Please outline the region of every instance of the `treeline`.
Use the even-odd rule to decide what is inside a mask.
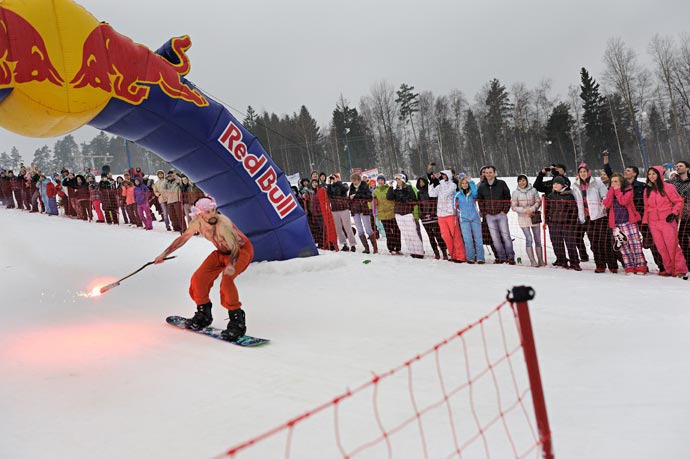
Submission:
[[[619,171],[622,165],[660,164],[689,158],[690,134],[690,34],[675,38],[655,35],[645,51],[652,58],[650,67],[641,63],[637,53],[618,38],[609,39],[603,55],[604,72],[596,77],[583,68],[565,97],[553,96],[550,80],[545,79],[533,88],[517,81],[509,87],[497,79],[491,79],[470,101],[460,89],[439,96],[403,82],[398,87],[387,81],[378,81],[354,106],[341,95],[326,127],[320,127],[305,105],[290,116],[266,112],[259,114],[250,106],[242,116],[244,125],[255,134],[274,161],[288,174],[299,173],[304,177],[311,171],[339,172],[346,177],[351,169],[377,168],[386,175],[403,170],[413,177],[424,173],[428,162],[476,174],[482,165],[494,164],[500,175],[533,174],[546,164],[564,163],[571,173],[582,160],[597,168],[602,150],[609,149],[612,166]],[[127,164],[123,138],[102,135],[78,146],[70,135],[57,142],[51,151],[47,146],[34,153],[34,162],[53,166],[110,164],[113,171],[124,170]],[[151,171],[169,166],[152,153],[130,142],[132,163]],[[0,166],[16,166],[18,153],[14,147],[10,153],[0,153]]]
[[[102,131],[90,141],[78,144],[72,135],[68,135],[55,142],[52,148],[46,145],[34,151],[31,162],[35,164],[45,173],[59,171],[64,167],[71,171],[82,171],[84,167],[89,167],[95,170],[101,170],[103,165],[109,165],[113,174],[123,174],[128,168],[128,149],[132,167],[141,167],[146,173],[154,173],[157,169],[170,170],[171,166],[154,153],[132,142],[125,143],[125,139],[118,136],[110,136]],[[0,152],[0,167],[17,170],[26,157],[20,153],[16,147],[12,147],[9,154],[5,152]]]
[[[534,174],[543,166],[554,162],[565,164],[571,173],[582,160],[594,166],[601,164],[600,153],[608,148],[613,167],[619,169],[623,165],[661,164],[689,158],[690,132],[690,34],[674,39],[656,35],[647,46],[652,65],[648,68],[641,63],[637,53],[618,38],[609,39],[603,55],[605,71],[596,78],[583,68],[565,97],[553,97],[550,80],[546,79],[533,89],[520,82],[508,86],[496,79],[489,80],[470,102],[460,89],[441,96],[403,83],[398,87],[386,81],[377,82],[355,107],[341,96],[334,109],[328,126],[322,130],[303,105],[298,113],[280,117],[274,113],[257,114],[250,105],[243,121],[286,172],[305,174],[312,170],[347,173],[351,168],[367,169],[376,167],[388,174],[402,170],[417,175],[424,173],[429,161],[476,174],[482,165],[494,164],[501,175]]]

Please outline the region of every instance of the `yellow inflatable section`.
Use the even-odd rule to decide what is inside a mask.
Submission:
[[[98,88],[90,87],[75,88],[70,82],[81,68],[84,43],[89,34],[100,25],[98,21],[82,7],[69,0],[0,0],[0,92],[10,92],[0,104],[0,126],[18,134],[30,137],[51,137],[63,135],[88,123],[103,109],[112,96]]]

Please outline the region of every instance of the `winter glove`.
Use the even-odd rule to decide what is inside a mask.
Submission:
[[[666,217],[666,221],[670,223],[677,221],[678,219],[677,215],[673,214],[670,214]]]

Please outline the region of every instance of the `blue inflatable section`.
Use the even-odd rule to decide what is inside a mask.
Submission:
[[[0,103],[12,92],[13,88],[2,88],[4,89],[0,89]]]
[[[317,255],[317,251],[308,226],[306,215],[293,196],[285,175],[267,154],[256,138],[241,125],[226,108],[204,94],[209,104],[202,107],[181,99],[174,98],[162,91],[159,85],[150,85],[149,95],[140,105],[133,105],[116,98],[111,99],[105,109],[88,124],[94,127],[130,140],[152,151],[184,173],[206,193],[214,197],[221,212],[229,217],[250,238],[255,250],[255,261],[282,260]],[[165,46],[156,52],[174,63],[176,55]],[[192,83],[182,78],[183,83],[197,90]]]

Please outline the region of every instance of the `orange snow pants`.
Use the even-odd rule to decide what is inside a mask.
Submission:
[[[230,255],[215,249],[204,261],[192,276],[189,291],[191,297],[197,305],[205,304],[210,302],[209,293],[217,277],[223,272],[230,262]],[[245,239],[245,243],[241,248],[235,266],[235,272],[231,275],[222,274],[220,286],[220,295],[221,305],[228,310],[235,310],[240,308],[242,304],[239,299],[239,295],[234,281],[236,277],[244,271],[252,261],[254,254],[253,247],[249,241]]]

